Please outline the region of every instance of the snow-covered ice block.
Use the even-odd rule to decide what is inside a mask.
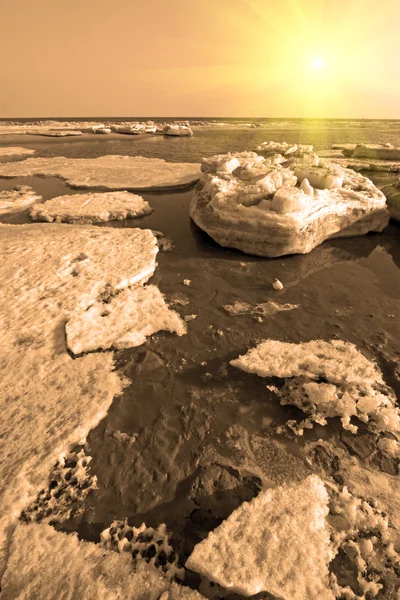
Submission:
[[[169,163],[162,159],[113,155],[109,155],[96,158],[69,158],[61,157],[39,158],[31,158],[18,162],[0,164],[0,177],[18,177],[39,175],[48,176],[54,176],[66,180],[71,187],[80,188],[96,188],[100,187],[112,190],[148,190],[179,189],[188,187],[200,179],[200,165],[195,163]]]
[[[21,155],[27,155],[34,154],[36,150],[19,147],[14,147],[7,146],[3,147],[0,147],[0,157],[16,156]]]
[[[355,172],[338,166],[311,166],[300,163],[287,164],[281,155],[265,158],[252,152],[216,155],[204,160],[202,167],[203,175],[196,187],[190,206],[190,214],[194,222],[222,246],[236,248],[250,254],[273,257],[296,253],[307,253],[327,239],[334,237],[345,237],[365,234],[369,231],[381,231],[387,225],[389,217],[385,197],[370,180]],[[239,166],[231,170],[238,161]]]
[[[158,600],[163,592],[169,589],[170,585],[168,581],[159,571],[144,563],[136,569],[129,555],[122,555],[105,549],[96,544],[79,540],[77,534],[68,534],[54,530],[51,526],[34,524],[30,525],[19,524],[13,535],[6,569],[2,582],[2,597],[15,600],[60,600],[61,598],[89,600]]]
[[[139,285],[149,279],[155,270],[157,250],[156,239],[149,230],[54,224],[30,224],[26,225],[0,225],[0,279],[2,283],[2,299],[0,305],[0,378],[1,382],[0,411],[3,417],[0,424],[0,506],[0,574],[6,550],[6,530],[45,486],[50,468],[74,445],[81,442],[106,414],[114,396],[122,393],[123,383],[115,371],[113,353],[98,353],[72,359],[66,350],[65,323],[75,311],[82,310],[128,286]]]
[[[140,196],[126,191],[112,192],[79,194],[60,196],[34,206],[30,213],[31,218],[36,221],[79,223],[89,223],[102,222],[114,220],[121,220],[143,216],[152,212],[151,205]]]
[[[0,215],[14,213],[22,211],[33,204],[40,201],[43,198],[35,192],[30,186],[18,185],[11,190],[0,191]]]
[[[329,527],[325,519],[328,513],[328,495],[323,483],[318,476],[313,475],[300,482],[288,484],[261,492],[254,500],[244,503],[204,540],[196,545],[186,563],[186,567],[203,575],[227,589],[248,596],[267,591],[284,600],[333,600],[334,596],[328,586],[328,565],[333,556],[329,536]]]
[[[355,158],[365,158],[382,160],[395,161],[400,161],[400,147],[396,147],[385,145],[366,145],[360,144],[355,147],[352,156]]]
[[[344,428],[356,432],[358,427],[351,422],[351,418],[356,417],[367,424],[374,431],[400,432],[400,414],[393,391],[386,385],[379,369],[373,361],[367,359],[353,344],[340,340],[323,341],[319,340],[297,344],[268,339],[238,358],[231,361],[232,365],[250,373],[255,373],[262,377],[279,377],[287,380],[282,388],[276,390],[281,399],[281,404],[291,404],[299,407],[309,418],[309,425],[312,421],[325,425],[327,417],[340,417]]]
[[[144,343],[149,336],[161,330],[182,335],[186,333],[186,327],[184,322],[176,312],[168,307],[159,289],[154,284],[143,287],[139,286],[133,289],[127,289],[110,298],[109,303],[97,302],[88,309],[72,315],[66,325],[66,336],[68,348],[75,354],[101,349],[115,348],[119,349],[138,346]]]

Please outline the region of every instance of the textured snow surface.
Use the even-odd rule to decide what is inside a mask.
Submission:
[[[272,257],[295,253],[307,253],[328,238],[363,235],[370,231],[381,231],[387,225],[389,216],[384,195],[374,185],[370,180],[355,172],[335,164],[329,164],[310,155],[311,150],[307,147],[291,153],[288,161],[286,155],[276,154],[265,158],[253,152],[246,152],[213,156],[204,160],[201,169],[204,175],[196,187],[190,206],[190,214],[193,220],[216,241],[223,246],[236,248],[251,254]]]
[[[161,330],[182,335],[186,333],[186,326],[178,314],[167,306],[161,293],[157,287],[153,285],[124,290],[110,299],[109,303],[98,302],[94,304],[86,311],[79,311],[71,316],[66,325],[67,346],[74,354],[101,349],[134,347],[143,344],[148,336]]]
[[[283,387],[276,390],[281,399],[281,404],[293,404],[302,409],[312,420],[325,426],[327,417],[340,416],[344,427],[356,433],[358,427],[350,422],[351,417],[356,417],[369,425],[372,430],[395,432],[400,431],[400,414],[393,391],[384,383],[381,372],[375,363],[367,359],[353,344],[340,340],[323,341],[319,340],[297,344],[282,342],[275,340],[266,340],[239,358],[231,361],[232,365],[250,373],[255,373],[262,377],[277,377],[287,379]],[[306,421],[303,426],[311,426]]]
[[[189,587],[183,586],[173,582],[169,591],[163,593],[159,600],[205,600],[205,597],[195,590],[190,589]]]
[[[113,190],[132,190],[173,189],[186,188],[200,179],[200,165],[195,163],[168,163],[164,159],[111,155],[95,158],[89,158],[77,159],[61,157],[43,158],[31,158],[18,162],[0,164],[0,176],[9,177],[17,177],[39,175],[60,177],[73,187],[82,188],[97,188],[101,187]]]
[[[266,590],[284,600],[330,600],[334,597],[328,586],[328,565],[333,555],[329,537],[329,528],[325,520],[328,513],[328,495],[323,483],[318,476],[313,475],[298,483],[285,484],[274,489],[263,491],[253,501],[244,503],[204,540],[196,545],[186,564],[187,568],[198,572],[227,589],[249,596]]]
[[[2,581],[2,598],[10,600],[158,600],[161,594],[169,588],[169,582],[159,571],[144,564],[139,568],[135,569],[130,556],[122,556],[92,543],[79,541],[76,534],[69,535],[62,532],[58,532],[48,525],[33,524],[29,525],[19,524],[13,534],[7,568]]]
[[[2,384],[0,437],[3,441],[0,450],[0,504],[2,508],[0,526],[0,570],[6,529],[46,484],[49,471],[63,453],[85,438],[88,432],[105,416],[114,396],[122,391],[122,382],[115,372],[112,353],[91,354],[73,360],[67,352],[65,336],[65,323],[74,311],[82,310],[120,289],[146,281],[154,273],[157,250],[156,239],[149,230],[104,228],[76,225],[33,224],[29,225],[0,225],[0,279],[2,283],[2,299],[0,305],[0,376]]]
[[[40,201],[42,197],[36,194],[30,186],[18,185],[11,190],[0,191],[0,215],[22,211],[36,202]]]
[[[34,154],[35,150],[19,147],[0,147],[0,157],[9,156],[23,155],[27,155]]]
[[[30,213],[32,219],[36,221],[82,223],[86,223],[101,222],[115,220],[120,220],[142,216],[152,212],[150,205],[141,196],[125,191],[118,192],[92,193],[59,196],[33,207]]]
[[[115,521],[106,529],[101,534],[101,544],[104,548],[122,553],[129,553],[136,564],[145,562],[157,569],[166,576],[169,581],[174,579],[183,580],[185,575],[185,571],[183,567],[178,565],[179,557],[175,552],[169,541],[169,536],[165,524],[159,525],[156,529],[149,527],[144,523],[139,527],[130,527],[126,521]]]

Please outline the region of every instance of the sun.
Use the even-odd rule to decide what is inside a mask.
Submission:
[[[323,59],[320,57],[314,57],[312,61],[312,65],[315,70],[320,70],[324,68],[325,67],[325,63]]]

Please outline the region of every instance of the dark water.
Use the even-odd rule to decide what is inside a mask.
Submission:
[[[188,324],[188,334],[181,337],[159,333],[138,348],[116,352],[117,366],[133,383],[115,400],[106,418],[88,436],[87,444],[99,488],[88,496],[83,514],[57,526],[63,530],[78,531],[82,538],[98,541],[100,532],[118,517],[136,525],[166,523],[184,561],[195,544],[245,500],[253,498],[261,487],[302,478],[313,469],[305,459],[304,446],[323,437],[347,452],[340,423],[335,419],[325,428],[317,426],[300,439],[276,434],[276,427],[302,415],[296,408],[280,406],[277,397],[265,388],[266,381],[233,368],[228,362],[267,337],[292,342],[338,338],[355,343],[366,355],[378,361],[386,380],[400,397],[400,226],[393,221],[383,233],[326,242],[307,255],[265,259],[221,248],[191,222],[187,212],[192,192],[173,194],[142,194],[155,210],[152,214],[140,219],[101,225],[116,227],[141,227],[159,230],[174,241],[174,249],[158,254],[158,267],[152,279],[182,316],[197,315]],[[399,131],[383,127],[378,129],[341,127],[270,131],[252,130],[199,130],[192,139],[166,139],[160,136],[86,138],[59,140],[26,136],[17,140],[18,145],[35,148],[40,156],[86,157],[107,154],[128,154],[192,161],[213,153],[249,149],[267,139],[313,143],[317,149],[336,143],[365,141],[400,142]],[[271,300],[300,305],[296,309],[258,320],[255,315],[231,316],[222,307],[237,300],[255,304]],[[18,182],[30,185],[45,198],[76,192],[57,179],[36,177],[17,180],[0,180],[0,189],[8,189]],[[274,291],[271,284],[276,276],[285,284],[281,292]],[[136,437],[135,443],[126,443],[116,432]],[[376,469],[388,472],[397,466],[378,463]],[[189,572],[187,581],[195,588],[200,582]],[[361,428],[366,440],[373,445],[376,438]],[[29,221],[26,212],[12,222]]]

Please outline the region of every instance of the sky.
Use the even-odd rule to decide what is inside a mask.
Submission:
[[[400,118],[400,0],[0,0],[0,118],[41,117],[138,116],[337,118]]]

